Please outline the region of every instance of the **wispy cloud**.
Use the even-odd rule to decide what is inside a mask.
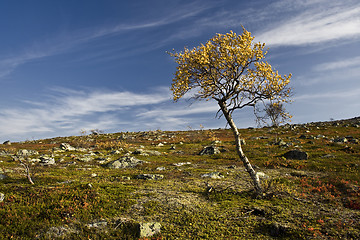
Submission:
[[[176,117],[189,115],[193,114],[212,113],[215,115],[219,108],[215,102],[211,101],[201,101],[195,102],[191,104],[189,102],[184,101],[180,102],[182,109],[176,108],[169,109],[159,108],[141,113],[140,112],[137,116],[144,118],[154,117],[158,116],[163,117]]]
[[[349,59],[344,59],[336,61],[327,62],[316,65],[314,68],[315,71],[334,71],[332,70],[340,71],[345,69],[346,70],[349,68],[353,68],[355,67],[360,68],[360,57],[356,56],[358,57],[347,58]]]
[[[44,96],[49,100],[46,102],[36,102],[32,101],[24,102],[26,106],[0,109],[0,140],[4,141],[8,139],[13,140],[23,140],[33,138],[41,138],[45,137],[73,135],[79,134],[80,130],[102,129],[109,132],[124,131],[133,131],[158,129],[169,130],[185,130],[189,126],[197,129],[201,124],[207,127],[217,128],[225,126],[225,119],[220,120],[215,117],[216,113],[219,109],[215,101],[199,101],[191,102],[184,100],[174,103],[170,98],[170,89],[162,87],[153,90],[151,93],[135,93],[127,91],[77,91],[65,88],[61,88],[51,91],[52,95]],[[247,119],[242,122],[242,125],[254,122]]]
[[[151,93],[140,93],[124,92],[96,91],[88,92],[63,89],[54,93],[49,102],[43,103],[28,103],[26,107],[6,109],[6,108],[1,109],[0,118],[0,134],[2,137],[6,136],[11,137],[15,136],[38,135],[43,133],[52,134],[58,133],[67,134],[75,134],[82,129],[89,129],[89,127],[94,127],[102,129],[106,128],[115,127],[123,124],[130,125],[132,120],[134,108],[139,107],[145,107],[164,102],[170,101],[169,94],[169,90],[161,88]]]
[[[321,100],[320,102],[328,106],[330,102],[339,101],[341,98],[342,102],[341,100],[342,103],[344,99],[346,99],[352,102],[360,102],[360,88],[356,88],[351,90],[335,91],[331,91],[321,93],[313,94],[305,94],[299,95],[294,97],[294,101],[303,101],[312,102],[317,99]],[[330,99],[331,101],[328,100]]]
[[[340,5],[332,1],[318,1],[313,4],[307,3],[300,11],[293,13],[295,15],[281,21],[277,21],[275,27],[269,27],[264,31],[256,35],[256,40],[265,41],[268,45],[275,46],[293,46],[314,44],[318,44],[337,40],[350,39],[356,39],[360,38],[360,6],[358,2],[350,1],[345,1]],[[282,1],[283,3],[288,1]]]

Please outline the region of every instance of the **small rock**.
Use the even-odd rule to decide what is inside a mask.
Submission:
[[[348,140],[348,142],[356,144],[360,143],[359,142],[357,139],[352,136],[348,136],[344,137]]]
[[[96,173],[92,173],[91,176],[91,177],[95,178],[93,177],[97,177],[97,174]]]
[[[144,156],[148,156],[151,155],[156,156],[160,156],[161,154],[160,152],[153,150],[146,150],[142,149],[138,149],[136,150],[132,153],[132,154]]]
[[[37,158],[33,159],[29,159],[28,162],[33,163],[37,163],[41,162],[41,160]]]
[[[93,159],[92,155],[88,154],[86,154],[76,159],[79,161],[84,162],[91,162]]]
[[[274,146],[275,145],[282,146],[287,146],[287,143],[281,139],[279,141],[275,142]]]
[[[211,143],[214,145],[221,144],[221,141],[217,140],[216,140]]]
[[[141,238],[148,238],[160,233],[161,229],[161,224],[157,222],[137,223],[132,220],[124,218],[120,218],[117,222],[116,228],[119,227],[123,229],[137,239]]]
[[[3,202],[5,198],[5,194],[1,193],[0,194],[0,202]]]
[[[185,165],[189,165],[192,163],[190,162],[182,162],[178,163],[174,163],[173,165],[179,167]]]
[[[332,141],[335,143],[347,143],[348,141],[349,140],[345,137],[339,137],[341,138],[337,138]]]
[[[132,152],[132,154],[137,155],[148,156],[147,152],[146,154],[145,151],[146,150],[139,148],[141,149],[136,149],[136,150]]]
[[[143,161],[130,156],[125,156],[123,157],[118,159],[111,162],[107,164],[106,163],[106,167],[118,169],[119,168],[133,168],[140,164],[145,163],[147,162],[145,161]]]
[[[40,157],[40,164],[45,165],[43,166],[54,165],[55,163],[55,159],[50,157],[45,156],[41,156],[43,157]]]
[[[73,147],[68,143],[61,143],[60,145],[60,149],[67,151],[74,151],[77,149]]]
[[[303,151],[297,150],[293,150],[289,151],[283,155],[286,159],[301,160],[307,160],[308,158],[308,153]]]
[[[156,234],[160,233],[161,229],[161,224],[157,222],[150,222],[146,223],[140,223],[139,230],[139,237],[141,238],[145,238],[150,237]]]
[[[25,156],[36,155],[40,154],[38,152],[34,150],[21,149],[15,154],[18,156],[27,157]]]
[[[159,180],[164,178],[164,176],[159,174],[139,174],[141,175],[137,175],[136,178],[136,179],[151,180]]]
[[[115,154],[121,154],[121,151],[119,150],[115,150],[111,152],[109,153],[114,155]]]
[[[219,172],[210,172],[212,173],[207,173],[200,176],[204,178],[220,179],[224,178],[224,176]]]
[[[0,175],[0,180],[3,180],[7,178],[7,175],[1,174]]]
[[[206,146],[208,147],[204,147],[202,151],[198,154],[201,155],[208,155],[219,154],[220,152],[220,151],[217,147],[213,146]]]
[[[45,234],[46,238],[52,239],[57,238],[64,238],[68,235],[72,233],[75,233],[76,231],[75,229],[68,226],[59,226],[57,227],[51,227]]]
[[[98,220],[96,221],[95,221],[86,225],[88,226],[86,227],[90,228],[94,228],[101,229],[106,227],[108,223],[106,220]]]
[[[146,153],[153,156],[159,156],[162,154],[158,151],[154,150],[147,150]]]
[[[161,171],[167,170],[164,168],[166,167],[157,167],[156,170]]]

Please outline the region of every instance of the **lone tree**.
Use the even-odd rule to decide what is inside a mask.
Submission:
[[[256,114],[259,125],[260,125],[262,121],[263,123],[267,123],[267,120],[270,120],[272,128],[273,127],[278,127],[280,124],[285,122],[289,120],[292,116],[287,113],[283,103],[275,102],[269,102],[271,103],[266,103],[263,110],[258,110]],[[259,112],[261,114],[262,111],[265,115],[258,115]]]
[[[262,194],[263,190],[260,183],[259,177],[242,150],[239,132],[232,117],[234,110],[246,107],[253,107],[257,110],[257,106],[267,100],[274,102],[281,103],[289,101],[291,90],[288,86],[292,74],[281,76],[278,72],[273,70],[271,65],[263,60],[266,54],[264,50],[265,44],[261,43],[253,43],[254,38],[243,26],[243,31],[242,36],[232,32],[225,34],[217,34],[206,43],[190,50],[185,47],[183,52],[173,52],[169,54],[175,58],[175,62],[178,64],[171,88],[174,101],[179,99],[192,89],[197,90],[193,97],[197,99],[215,100],[219,106],[219,111],[226,119],[233,132],[236,143],[236,149],[240,159],[243,163],[252,180],[255,190],[257,194]]]

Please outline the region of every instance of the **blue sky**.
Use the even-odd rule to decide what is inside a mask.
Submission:
[[[218,108],[214,101],[195,102],[183,101],[173,103],[169,89],[176,66],[173,60],[166,52],[174,49],[180,52],[185,45],[190,48],[200,45],[218,33],[225,33],[231,30],[242,33],[241,24],[255,36],[255,41],[265,42],[269,50],[267,60],[282,74],[293,73],[291,84],[294,90],[293,103],[287,107],[293,117],[292,123],[299,123],[349,118],[360,115],[360,2],[356,0],[256,0],[252,1],[232,0],[122,0],[105,0],[19,1],[1,0],[0,5],[0,28],[1,32],[0,53],[0,142],[7,140],[16,141],[72,135],[79,135],[81,130],[99,129],[108,132],[130,131],[199,129],[200,124],[206,128],[226,127],[225,119],[216,119],[215,114]],[[233,114],[238,127],[256,126],[251,108]]]

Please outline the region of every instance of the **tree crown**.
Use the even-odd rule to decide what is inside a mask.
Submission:
[[[175,102],[182,97],[191,89],[196,89],[195,99],[214,99],[220,102],[226,102],[229,108],[230,112],[237,108],[241,108],[247,106],[253,106],[257,103],[265,100],[269,100],[279,102],[287,102],[291,91],[287,86],[290,81],[291,74],[282,76],[277,71],[273,70],[271,65],[267,62],[263,60],[266,54],[264,43],[253,43],[254,37],[243,27],[243,33],[239,35],[231,31],[225,34],[217,34],[204,44],[192,49],[183,48],[185,51],[169,53],[173,57],[178,65],[171,88]]]

